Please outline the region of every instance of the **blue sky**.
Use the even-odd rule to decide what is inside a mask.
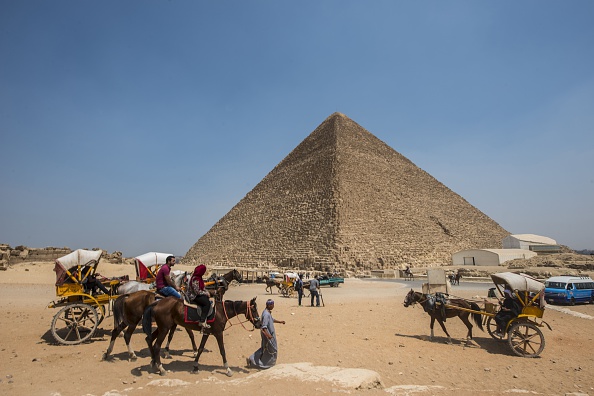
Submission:
[[[178,1],[0,1],[0,244],[36,246],[100,247],[130,257],[152,250],[182,255],[332,112],[344,113],[513,233],[531,233],[548,236],[577,250],[594,247],[594,1],[556,1]]]

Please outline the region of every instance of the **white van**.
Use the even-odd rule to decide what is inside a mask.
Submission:
[[[567,303],[573,305],[577,302],[587,302],[594,303],[594,281],[589,277],[567,276],[556,276],[548,279],[545,283],[545,299],[547,303]]]

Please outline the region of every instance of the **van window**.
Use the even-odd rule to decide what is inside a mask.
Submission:
[[[573,284],[569,283],[567,286],[567,290],[572,290],[573,288]]]
[[[545,286],[549,288],[560,289],[565,289],[566,287],[566,283],[562,282],[546,282],[546,284]]]

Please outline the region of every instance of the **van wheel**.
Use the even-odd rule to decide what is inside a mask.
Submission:
[[[570,301],[570,305],[573,306],[575,305],[575,298],[572,297]]]

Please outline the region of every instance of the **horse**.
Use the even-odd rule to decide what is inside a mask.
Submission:
[[[131,337],[141,319],[145,309],[149,305],[155,302],[157,296],[153,291],[147,290],[140,290],[135,292],[123,294],[118,297],[114,303],[113,309],[114,323],[110,344],[103,356],[103,360],[108,360],[113,349],[116,338],[121,332],[125,330],[124,337],[130,360],[136,360],[137,357],[131,348],[130,343]],[[234,280],[241,281],[242,277],[240,272],[235,269],[220,277],[227,281],[224,287],[217,287],[215,291],[209,290],[212,296],[213,292],[216,299],[222,300],[224,294],[228,287],[228,283]],[[177,287],[185,287],[188,281],[188,273],[185,271],[172,271],[172,279]],[[175,327],[170,331],[164,354],[165,359],[171,359],[170,351],[169,347],[175,331]],[[194,357],[198,352],[193,333],[189,330],[187,330],[189,336],[192,343]],[[142,282],[134,282],[140,284]]]
[[[240,314],[244,315],[254,328],[260,328],[261,324],[255,298],[249,301],[215,301],[215,317],[209,329],[201,329],[200,323],[185,323],[184,318],[184,302],[179,299],[169,297],[147,306],[143,316],[143,330],[147,336],[146,340],[151,354],[151,367],[157,368],[161,376],[167,374],[160,360],[160,349],[166,335],[172,327],[178,325],[190,330],[202,330],[203,336],[194,363],[192,373],[198,373],[198,362],[206,343],[211,333],[216,338],[227,376],[233,375],[227,361],[225,352],[223,335],[228,320]],[[153,319],[157,325],[157,329],[153,333],[151,324]]]
[[[472,330],[473,326],[468,318],[471,312],[462,309],[480,311],[480,307],[476,303],[467,301],[463,299],[448,299],[446,302],[445,313],[438,307],[431,307],[431,296],[415,291],[411,289],[406,296],[404,302],[405,307],[418,303],[422,305],[424,309],[431,317],[430,330],[431,328],[431,341],[434,336],[434,323],[436,319],[448,338],[447,344],[452,344],[451,337],[445,327],[444,322],[446,318],[459,317],[466,326],[468,330],[467,337],[467,344],[475,344],[472,338]],[[482,324],[482,317],[480,313],[472,313],[473,319],[478,328],[484,331]],[[453,308],[458,307],[463,309]]]
[[[216,298],[221,301],[225,291],[227,291],[230,283],[234,280],[238,282],[242,282],[243,278],[241,274],[237,269],[233,269],[222,276],[217,277],[213,276],[210,280],[205,281],[205,288],[210,290],[215,289],[216,291]]]
[[[144,289],[128,293],[121,294],[115,301],[113,305],[113,328],[109,345],[103,356],[103,360],[109,360],[116,339],[121,332],[125,330],[124,337],[128,351],[128,360],[136,360],[137,357],[130,345],[130,340],[138,324],[146,307],[155,302],[158,296],[153,290]],[[172,271],[171,281],[178,287],[182,287],[186,283],[187,275],[187,271]],[[171,355],[169,352],[169,346],[175,332],[174,327],[169,334],[165,348],[164,359],[171,359]],[[192,342],[192,349],[195,355],[199,352],[194,339],[194,334],[188,330],[187,332]],[[137,284],[142,284],[142,282],[134,282]]]
[[[403,273],[405,282],[406,281],[409,280],[414,281],[414,275],[410,269],[408,267]]]
[[[153,291],[147,290],[140,290],[130,294],[120,295],[115,301],[113,305],[114,329],[112,330],[110,343],[107,350],[103,356],[103,360],[109,360],[117,337],[125,328],[124,338],[128,352],[129,360],[134,361],[137,357],[130,345],[131,337],[142,317],[145,308],[156,301],[157,294]],[[168,341],[165,348],[164,357],[167,359],[171,359],[169,348],[172,339],[176,329],[174,326],[169,333]],[[193,334],[190,330],[186,330],[192,343],[194,354],[196,356],[198,349]]]
[[[265,281],[266,285],[265,291],[270,293],[271,295],[273,292],[273,287],[276,286],[279,290],[280,292],[281,288],[281,282],[275,278],[269,278],[269,277],[265,275],[261,278]]]
[[[462,277],[461,274],[457,273],[455,274],[453,274],[449,275],[449,278],[451,285],[459,285],[459,282]]]
[[[118,287],[117,292],[118,295],[131,294],[138,291],[143,290],[150,290],[155,288],[154,283],[148,283],[141,281],[136,281],[135,280],[124,283]],[[188,276],[187,271],[173,270],[171,273],[171,278],[175,285],[179,287],[184,285],[187,281]]]

